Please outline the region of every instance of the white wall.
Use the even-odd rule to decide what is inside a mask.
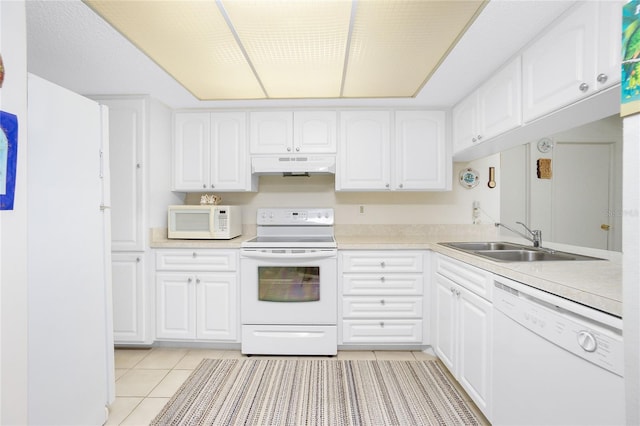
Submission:
[[[26,31],[25,4],[23,0],[0,1],[0,50],[6,70],[5,80],[0,93],[0,109],[18,116],[19,125],[18,144],[18,157],[14,211],[0,211],[0,409],[0,425],[18,425],[27,424],[27,251],[26,243],[27,239],[26,189],[27,103]]]
[[[624,147],[623,172],[625,182],[634,182],[629,185],[624,185],[623,222],[624,231],[623,238],[623,329],[625,353],[625,374],[627,425],[640,425],[640,288],[639,284],[640,276],[640,186],[636,185],[637,177],[637,169],[640,162],[640,115],[636,114],[624,119]]]
[[[261,176],[259,184],[259,193],[218,193],[222,198],[222,204],[244,205],[243,218],[244,224],[256,224],[256,209],[262,207],[334,207],[336,224],[473,224],[472,213],[473,201],[479,201],[483,213],[480,218],[482,223],[490,223],[499,220],[500,187],[499,176],[499,155],[496,155],[468,163],[455,163],[453,169],[453,191],[435,192],[335,192],[335,177],[330,175],[318,175],[306,177]],[[458,184],[458,172],[467,167],[472,167],[477,170],[482,180],[474,189],[467,189]],[[150,227],[166,227],[166,205],[154,202]],[[496,167],[498,184],[494,189],[487,188],[489,166]],[[179,204],[184,200],[190,204],[199,203],[200,193],[188,195],[179,192]],[[360,214],[360,206],[364,206],[364,214]],[[169,160],[164,159],[165,167]],[[156,187],[155,193],[161,193]]]

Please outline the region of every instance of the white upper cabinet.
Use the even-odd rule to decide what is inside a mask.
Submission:
[[[333,111],[299,111],[295,112],[285,111],[262,111],[250,113],[250,154],[299,154],[322,153],[336,153],[336,129],[337,113]]]
[[[180,112],[175,114],[174,123],[173,191],[255,191],[257,181],[250,176],[249,158],[247,150],[246,125],[246,116],[245,112],[209,113]]]
[[[387,111],[348,111],[340,113],[340,147],[338,159],[338,168],[335,181],[337,190],[390,190],[390,129],[391,113]]]
[[[438,190],[447,189],[450,184],[448,177],[450,157],[445,140],[445,113],[438,111],[397,111],[393,113],[389,111],[345,111],[340,114],[340,138],[339,164],[336,177],[336,191]]]
[[[454,107],[452,112],[453,126],[453,152],[457,153],[473,145],[496,136],[521,125],[522,121],[521,58],[517,57],[503,68],[482,86]]]
[[[557,22],[523,53],[523,116],[525,122],[533,120],[595,93],[620,81],[621,2],[579,2],[579,4]]]
[[[447,177],[451,160],[448,154],[445,136],[445,113],[438,111],[396,111],[395,116],[395,134],[394,147],[395,159],[392,177],[392,188],[398,190],[438,190],[445,189],[448,185]]]

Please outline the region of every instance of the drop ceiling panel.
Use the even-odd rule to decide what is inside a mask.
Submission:
[[[214,1],[105,1],[85,0],[86,3],[199,99],[257,99],[265,96],[242,52]]]
[[[483,6],[483,1],[431,1],[398,0],[394,1],[358,1],[343,93],[343,97],[411,97],[416,95],[428,78],[452,48]]]
[[[351,1],[286,0],[268,1],[261,0],[251,1],[230,1],[226,0],[222,3],[255,71],[270,98],[292,98],[309,97],[316,98],[339,97],[347,42],[351,8]]]

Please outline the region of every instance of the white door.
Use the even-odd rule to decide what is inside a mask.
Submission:
[[[177,339],[194,339],[196,336],[195,326],[196,322],[196,307],[195,300],[196,296],[195,285],[195,276],[181,273],[158,273],[156,276],[156,335],[158,338]]]
[[[334,111],[300,111],[294,113],[294,151],[297,153],[336,153],[337,125],[337,113]]]
[[[211,113],[210,160],[210,190],[234,190],[243,191],[247,189],[249,160],[246,133],[246,113]]]
[[[105,217],[101,209],[103,195],[100,152],[102,148],[103,126],[101,108],[97,103],[33,75],[28,75],[28,141],[26,145],[28,162],[27,183],[28,209],[26,213],[28,222],[28,335],[28,416],[31,424],[102,424],[107,420],[105,407],[109,402],[109,393],[114,385],[108,370],[113,361],[113,346],[107,346],[111,336],[111,308],[107,296],[110,292],[105,257],[108,251],[104,237]]]
[[[336,177],[336,190],[383,190],[390,189],[390,113],[385,111],[350,111],[341,113],[341,142],[338,171]]]
[[[456,374],[457,326],[457,307],[455,291],[458,287],[452,282],[443,276],[436,274],[436,284],[434,301],[435,319],[435,341],[434,349],[436,353],[441,360],[452,373]]]
[[[196,323],[197,330],[196,334],[198,339],[225,340],[237,340],[237,325],[239,321],[236,308],[237,300],[236,292],[237,286],[237,275],[233,273],[216,273],[214,274],[200,274],[196,279],[197,318]]]
[[[173,179],[173,190],[180,191],[207,190],[209,184],[209,160],[210,138],[210,113],[176,113],[174,119]]]
[[[268,112],[256,112],[250,113],[250,154],[293,153],[293,112],[277,111]]]
[[[144,342],[144,313],[145,297],[143,277],[143,253],[117,253],[112,253],[113,308],[114,306],[113,318],[114,338],[116,342]]]
[[[609,227],[611,218],[610,195],[611,163],[613,144],[605,143],[556,143],[553,152],[552,175],[552,234],[549,239],[555,242],[602,249],[609,249]],[[569,194],[576,194],[575,198]],[[583,194],[590,194],[586,198]]]
[[[393,189],[402,190],[446,189],[447,181],[447,158],[445,134],[445,112],[427,111],[397,111],[395,118],[395,160]]]

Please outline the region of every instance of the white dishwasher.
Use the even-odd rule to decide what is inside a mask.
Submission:
[[[494,403],[492,421],[494,425],[621,425],[625,423],[623,365],[622,319],[502,277],[496,276],[494,294],[493,399]]]

